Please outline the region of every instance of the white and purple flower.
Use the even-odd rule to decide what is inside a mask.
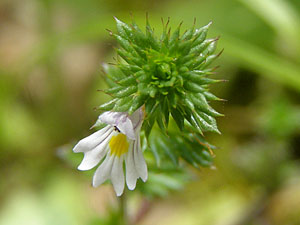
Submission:
[[[110,178],[117,196],[121,196],[124,190],[125,183],[123,167],[123,162],[125,159],[126,173],[126,183],[129,189],[131,190],[135,189],[137,179],[140,178],[145,182],[148,176],[146,163],[143,156],[140,143],[140,131],[144,118],[144,113],[141,108],[131,115],[125,112],[113,112],[111,111],[105,112],[99,116],[99,121],[108,125],[107,126],[78,142],[78,143],[73,149],[74,153],[82,152],[84,153],[84,157],[81,163],[78,167],[79,170],[90,170],[99,164],[104,157],[104,159],[100,166],[97,169],[93,177],[93,186],[97,187]]]

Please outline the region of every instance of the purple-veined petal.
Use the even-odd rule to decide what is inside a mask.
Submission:
[[[109,124],[110,125],[115,126],[117,125],[119,121],[122,117],[127,115],[127,113],[121,112],[116,112],[108,111],[103,113],[99,116],[99,120],[103,123]]]
[[[135,139],[135,134],[133,125],[127,113],[121,112],[115,112],[107,111],[109,112],[105,112],[99,116],[99,120],[104,123],[108,124],[112,126],[116,126],[119,130],[129,138],[133,140]]]
[[[118,129],[130,139],[134,140],[136,138],[133,126],[131,121],[127,116],[123,116],[116,126],[117,126]]]

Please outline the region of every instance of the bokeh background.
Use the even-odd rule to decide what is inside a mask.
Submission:
[[[92,172],[80,172],[75,169],[83,156],[71,153],[72,146],[79,140],[90,133],[89,129],[95,121],[99,113],[94,108],[108,99],[96,90],[105,86],[101,66],[102,62],[111,62],[116,44],[105,29],[115,30],[114,15],[126,22],[130,22],[130,12],[142,27],[145,23],[145,13],[149,13],[150,21],[158,34],[161,29],[161,18],[171,17],[171,25],[175,26],[184,21],[183,28],[190,27],[195,17],[199,27],[213,21],[208,37],[220,36],[219,49],[226,49],[214,65],[220,65],[216,78],[227,79],[228,83],[216,84],[212,92],[228,101],[224,103],[214,103],[214,107],[227,116],[218,120],[222,135],[206,134],[206,138],[216,146],[215,170],[210,169],[192,170],[196,177],[183,185],[172,180],[168,181],[173,190],[161,193],[160,197],[144,198],[138,194],[131,197],[127,213],[140,225],[165,224],[206,225],[300,225],[300,0],[294,0],[126,0],[0,0],[0,204],[0,225],[75,225],[116,224],[114,212],[117,205],[117,200],[109,184],[96,189],[91,187]]]

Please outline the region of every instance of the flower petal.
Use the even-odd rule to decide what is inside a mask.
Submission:
[[[124,180],[123,163],[123,156],[119,157],[113,157],[115,158],[113,164],[111,172],[111,180],[115,191],[117,196],[121,196],[124,190]]]
[[[111,126],[107,126],[102,129],[85,138],[78,142],[76,146],[72,149],[75,153],[82,152],[90,151],[91,150],[101,143],[109,134],[109,132],[114,128]]]
[[[107,111],[103,113],[97,118],[103,123],[104,123],[114,126],[115,124],[115,118],[113,117],[114,113],[115,112]]]
[[[143,155],[140,144],[140,137],[138,137],[138,138],[135,144],[136,144],[135,148],[134,149],[134,160],[136,168],[136,170],[143,181],[145,182],[147,179],[148,178],[147,165],[143,156]]]
[[[137,173],[133,156],[134,152],[133,147],[134,149],[135,143],[135,141],[132,141],[125,159],[126,169],[126,182],[129,190],[131,190],[135,189],[136,185],[137,178],[139,177]]]
[[[136,138],[136,137],[132,123],[130,119],[125,115],[121,118],[121,119],[116,126],[117,126],[118,129],[130,139],[135,140]]]
[[[129,117],[132,122],[133,126],[135,131],[140,129],[142,123],[144,118],[144,114],[142,108],[140,108],[137,110],[131,115]]]
[[[97,165],[102,159],[104,157],[108,150],[108,144],[114,132],[112,131],[111,130],[108,136],[107,136],[105,140],[103,140],[100,144],[90,151],[88,151],[84,153],[84,157],[81,163],[78,167],[79,170],[87,170],[91,169]]]
[[[104,123],[114,126],[115,126],[124,134],[129,138],[133,140],[135,139],[134,129],[131,121],[129,118],[127,113],[121,112],[115,112],[107,111],[109,112],[105,112],[99,116],[99,120]]]
[[[93,186],[96,187],[100,185],[108,179],[110,178],[111,171],[113,164],[114,157],[110,157],[108,153],[105,159],[100,166],[99,166],[94,174],[93,179]]]
[[[107,111],[103,113],[99,116],[99,120],[103,123],[110,124],[108,125],[116,126],[119,122],[125,115],[126,118],[127,114],[128,113],[122,112],[117,112]]]

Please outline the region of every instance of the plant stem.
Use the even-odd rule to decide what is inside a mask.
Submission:
[[[122,196],[119,199],[120,214],[121,222],[122,225],[129,225],[127,212],[126,197],[126,193],[124,192]]]
[[[151,202],[149,200],[145,199],[142,202],[141,206],[140,206],[138,211],[134,218],[133,217],[132,224],[137,224],[142,221],[145,216],[149,211],[151,207]]]

